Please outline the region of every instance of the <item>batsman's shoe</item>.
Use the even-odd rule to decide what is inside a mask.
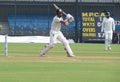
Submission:
[[[109,47],[105,47],[106,52],[107,50],[111,50],[111,49],[110,45]]]
[[[74,57],[76,55],[67,55],[67,57]]]
[[[105,51],[109,50],[108,49],[108,46],[105,46]]]
[[[109,50],[107,49],[109,48],[105,48],[105,51]]]
[[[76,55],[71,54],[70,55],[67,51],[67,57],[74,57]]]
[[[66,48],[63,49],[66,51],[67,55],[67,57],[74,57],[73,53],[68,53],[68,50],[67,52]]]
[[[109,45],[108,50],[111,50],[111,47]]]

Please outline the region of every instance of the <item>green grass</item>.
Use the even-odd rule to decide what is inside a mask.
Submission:
[[[71,47],[76,57],[71,58],[67,57],[62,45],[60,44],[58,44],[46,54],[46,57],[40,57],[39,55],[39,51],[43,48],[45,44],[31,43],[25,43],[27,44],[19,43],[21,44],[15,43],[9,43],[8,48],[9,46],[8,55],[6,58],[4,55],[4,44],[2,43],[0,43],[0,82],[120,82],[120,45],[118,44],[113,44],[111,45],[112,49],[111,51],[104,51],[104,44],[88,44],[83,43],[77,44],[70,44]]]

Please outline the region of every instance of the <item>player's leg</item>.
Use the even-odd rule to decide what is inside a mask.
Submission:
[[[105,32],[105,50],[108,50],[108,32]]]
[[[61,31],[58,36],[58,40],[61,41],[64,46],[68,57],[73,57],[74,56],[73,53],[72,49],[71,49],[69,44],[67,40],[62,33]]]
[[[50,43],[45,46],[40,52],[40,55],[43,56],[48,52],[46,51],[48,51],[52,48],[53,48],[56,43],[56,41],[57,35],[51,34],[50,35]]]
[[[50,43],[46,45],[40,52],[40,56],[44,56],[47,52],[49,50],[54,47],[54,44]]]
[[[111,45],[110,45],[112,42],[113,33],[111,32],[109,32],[108,35],[108,49],[111,50]]]

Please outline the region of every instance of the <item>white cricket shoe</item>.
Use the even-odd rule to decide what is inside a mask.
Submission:
[[[76,55],[67,55],[67,57],[74,57]]]
[[[71,54],[70,55],[67,51],[67,57],[74,57],[76,55]]]
[[[108,49],[108,47],[105,47],[105,51],[109,50]]]
[[[111,50],[111,47],[109,45],[108,50]]]

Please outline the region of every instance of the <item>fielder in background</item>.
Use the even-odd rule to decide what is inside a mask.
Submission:
[[[73,56],[73,51],[71,49],[67,40],[64,36],[62,32],[60,31],[61,29],[61,24],[66,25],[67,25],[71,22],[74,21],[74,17],[72,15],[68,14],[67,13],[66,18],[67,19],[63,20],[62,15],[63,15],[63,11],[61,9],[57,9],[56,11],[56,15],[53,19],[50,32],[50,43],[45,46],[40,52],[40,56],[45,56],[46,52],[52,48],[53,48],[56,43],[57,43],[56,40],[62,41],[60,42],[63,44],[66,51],[68,57],[73,57],[74,55]]]
[[[105,35],[105,50],[111,50],[111,46],[110,45],[112,41],[113,34],[115,31],[115,24],[114,19],[110,16],[110,12],[106,12],[105,15],[104,19],[103,17],[101,32],[103,33],[104,31]]]

